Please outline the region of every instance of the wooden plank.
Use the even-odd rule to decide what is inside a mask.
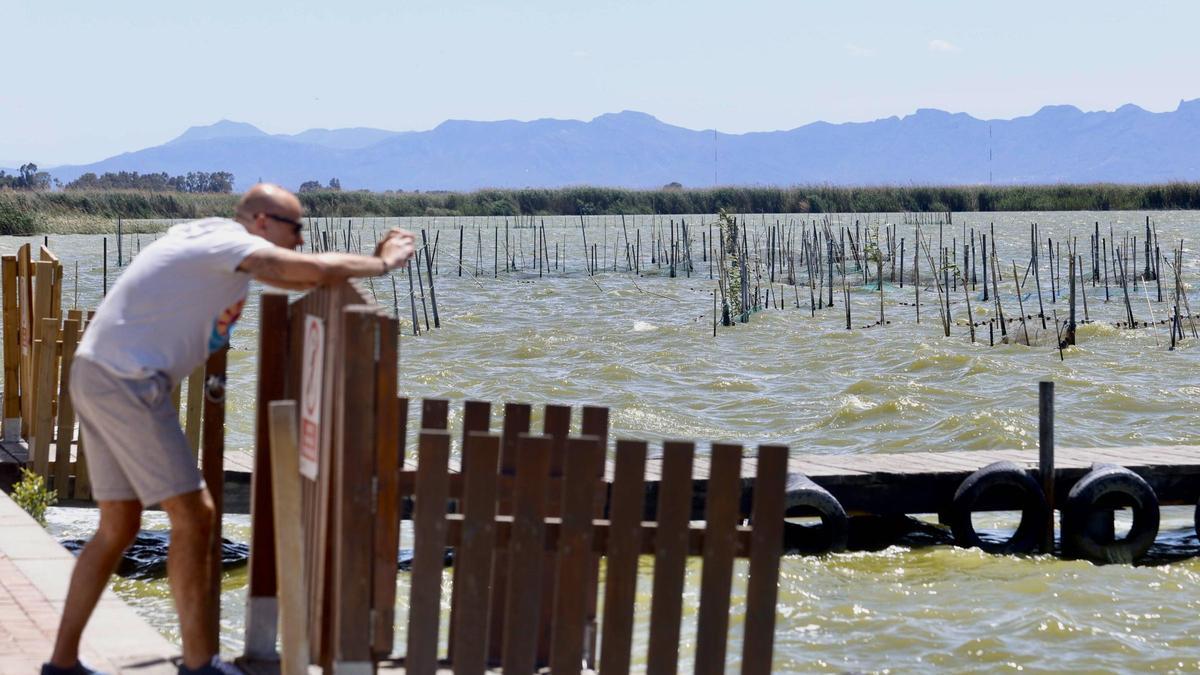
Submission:
[[[421,429],[448,429],[448,401],[444,399],[423,399],[422,406]]]
[[[390,655],[394,640],[394,615],[396,588],[396,553],[398,549],[400,505],[398,490],[398,474],[404,451],[399,432],[399,401],[397,393],[398,348],[397,344],[399,328],[395,319],[381,315],[376,318],[378,326],[379,346],[376,364],[375,405],[376,409],[375,446],[374,450],[375,464],[374,474],[377,484],[374,508],[374,544],[372,609],[375,617],[373,623],[372,652],[377,658]]]
[[[64,276],[64,270],[61,264],[56,260],[51,262],[53,272],[51,294],[50,309],[50,316],[57,319],[61,319],[62,313],[62,306],[61,295]]]
[[[202,474],[214,504],[215,524],[210,551],[210,563],[207,586],[209,611],[206,620],[205,628],[210,644],[219,644],[220,624],[219,620],[221,564],[221,526],[224,509],[224,478],[223,467],[225,406],[224,401],[228,346],[215,352],[208,357],[206,365],[206,379],[218,384],[205,397],[204,424],[202,436]]]
[[[15,255],[7,255],[0,258],[0,270],[2,278],[3,322],[4,396],[3,413],[4,439],[14,441],[20,436],[19,426],[20,408],[19,385],[20,340],[19,329],[20,325],[17,284],[17,261]]]
[[[592,437],[577,437],[568,440],[564,462],[561,527],[557,550],[557,567],[553,592],[553,612],[549,625],[553,627],[552,642],[549,659],[552,672],[570,673],[580,670],[583,659],[586,623],[586,602],[580,591],[587,583],[587,565],[592,556],[592,518],[596,493],[593,488],[600,458],[597,448],[600,439]]]
[[[640,553],[641,524],[645,502],[644,469],[648,445],[641,441],[618,440],[616,444],[616,460],[611,509],[611,533],[606,570],[600,670],[606,673],[627,673],[630,669],[634,606],[636,595],[638,557]]]
[[[323,369],[323,382],[318,479],[313,487],[312,526],[314,532],[311,538],[313,565],[312,591],[315,597],[309,607],[317,637],[310,642],[315,660],[327,670],[332,670],[336,655],[334,610],[336,602],[333,591],[335,573],[333,535],[341,463],[335,460],[335,439],[339,439],[342,421],[336,414],[337,401],[341,400],[343,385],[341,380],[344,363],[344,326],[342,312],[346,304],[347,283],[321,289],[315,299],[314,308],[325,323],[325,349]]]
[[[517,447],[521,434],[529,433],[530,425],[531,408],[528,404],[512,403],[506,403],[504,409],[504,417],[502,435],[501,457],[499,466],[501,474],[514,475],[517,461]]]
[[[521,563],[509,565],[502,658],[503,671],[507,673],[530,673],[535,670],[538,632],[529,628],[537,625],[540,604],[544,543],[543,539],[546,480],[548,476],[552,440],[546,436],[523,434],[518,439],[516,481],[513,498],[513,537],[509,547],[510,560]]]
[[[201,421],[203,406],[204,372],[203,364],[190,374],[187,379],[188,386],[187,393],[187,407],[185,425],[185,435],[194,455],[198,458],[199,454]],[[286,344],[282,346],[285,350],[290,345]]]
[[[79,337],[79,322],[75,320],[64,321],[62,337],[63,348],[58,389],[60,393],[57,415],[57,433],[55,455],[56,466],[52,488],[62,495],[70,495],[71,457],[71,449],[75,426],[75,417],[69,391],[71,366]]]
[[[784,503],[788,457],[788,447],[779,445],[761,445],[758,449],[757,473],[753,491],[752,521],[753,529],[749,568],[749,579],[746,592],[746,613],[743,631],[742,658],[742,675],[770,675],[772,664],[780,558],[782,554]]]
[[[89,469],[87,465],[85,443],[84,435],[81,427],[76,447],[75,483],[74,484],[74,499],[79,500],[92,500]]]
[[[307,600],[304,584],[303,525],[294,515],[301,509],[301,477],[299,473],[297,403],[293,400],[268,402],[268,441],[272,460],[270,464],[274,552],[273,561],[276,567],[280,630],[280,675],[303,675],[307,673],[310,658],[307,627]]]
[[[571,408],[566,406],[547,404],[544,409],[543,422],[543,434],[551,439],[549,478],[554,479],[559,485],[547,484],[545,509],[548,515],[560,515],[567,485],[560,480],[563,475],[568,438],[570,430]],[[552,623],[555,610],[555,574],[548,573],[542,576],[541,609],[538,624],[538,643],[536,663],[540,666],[549,663],[550,658],[552,634]],[[548,552],[543,561],[543,566],[547,571],[555,569],[557,552]],[[590,445],[588,451],[595,452]]]
[[[74,498],[78,500],[92,500],[89,470],[87,464],[87,457],[83,430],[80,427],[76,448],[76,459],[74,493]],[[84,316],[82,310],[73,310],[68,313],[68,318],[75,319],[80,322],[79,339],[82,339],[82,335],[87,331]]]
[[[599,603],[599,580],[600,556],[596,555],[589,564],[587,585],[583,590],[587,604],[587,630],[588,640],[585,646],[585,660],[588,669],[595,669],[598,632],[597,614]],[[581,435],[600,438],[598,452],[602,458],[597,475],[597,489],[603,491],[605,487],[606,459],[609,440],[609,408],[594,406],[585,406],[582,411]],[[604,515],[607,499],[602,498],[596,501],[595,516],[600,517]]]
[[[20,385],[21,425],[21,435],[27,439],[33,423],[34,412],[33,401],[33,374],[36,363],[33,352],[33,269],[30,257],[30,244],[24,244],[18,250],[17,256],[18,272],[18,298],[19,324],[18,333],[20,349],[19,370],[18,377]]]
[[[43,337],[39,342],[40,346],[36,351],[38,355],[35,392],[36,411],[31,448],[35,472],[44,477],[49,484],[53,482],[49,473],[49,450],[53,433],[53,398],[51,394],[57,381],[57,367],[58,361],[55,347],[59,330],[59,322],[53,318],[44,318],[41,322],[41,333]]]
[[[496,475],[495,468],[500,452],[500,436],[480,431],[469,434],[464,447],[464,491],[462,535],[456,552],[454,576],[456,605],[452,612],[452,624],[455,638],[451,645],[451,654],[455,672],[478,675],[486,670],[488,650],[489,595],[495,534]]]
[[[677,671],[683,586],[687,554],[687,532],[691,509],[694,442],[668,441],[663,446],[663,479],[659,491],[657,526],[662,536],[657,538],[652,593],[647,673],[673,673]]]
[[[441,588],[446,522],[444,518],[447,500],[447,466],[450,445],[448,433],[442,429],[425,429],[420,432],[418,450],[419,456],[414,523],[415,533],[407,643],[406,670],[417,674],[434,673],[438,664],[438,641]]]
[[[462,447],[466,447],[468,439],[473,432],[488,433],[490,425],[491,403],[486,401],[468,400],[464,402]],[[465,458],[462,471],[466,471]]]
[[[469,438],[473,432],[488,433],[490,426],[490,418],[491,406],[490,402],[472,400],[464,401],[463,424],[463,433],[461,441],[462,453],[462,470],[464,474],[467,470],[467,459],[470,455],[467,451]],[[451,588],[451,613],[453,617],[459,611],[461,600],[460,593],[461,583],[459,565],[455,565],[453,572],[453,580]],[[456,623],[452,621],[449,627],[448,644],[451,655],[455,652],[456,642]],[[465,512],[466,489],[452,489],[451,493],[459,499],[458,512]],[[486,468],[494,476],[497,458]],[[462,479],[452,483],[458,483],[457,487],[462,488]],[[486,581],[481,592],[487,593]],[[491,558],[489,553],[488,562],[490,568]]]
[[[489,664],[500,664],[504,645],[505,625],[505,611],[507,599],[508,569],[509,555],[505,552],[497,552],[493,558],[488,647],[489,651],[488,658]],[[516,470],[517,446],[520,436],[529,431],[531,407],[527,404],[505,403],[499,464],[498,470],[502,481],[506,477],[514,477]],[[497,514],[508,514],[512,512],[512,499],[501,496],[497,501]]]
[[[58,333],[58,322],[52,321],[48,324],[44,320],[53,318],[50,312],[54,270],[51,262],[35,262],[34,267],[34,286],[32,323],[34,346],[34,371],[31,382],[32,386],[31,394],[35,412],[28,432],[31,438],[39,433],[38,425],[41,421],[41,417],[37,412],[41,407],[38,399],[43,386],[47,384],[47,390],[54,385],[46,383],[47,372],[43,368],[44,364],[49,363],[41,353],[45,345],[49,345],[50,358],[53,359],[55,338],[45,341],[43,336],[49,324],[55,326],[54,335]],[[47,397],[47,403],[52,403],[53,395]]]
[[[735,531],[738,519],[741,488],[741,474],[740,469],[742,446],[733,444],[713,443],[712,448],[712,472],[707,486],[705,547],[702,570],[694,673],[698,675],[720,674],[724,672],[728,629],[733,565],[735,554]]]
[[[44,262],[59,263],[59,259],[45,244],[39,246],[39,260]]]
[[[331,534],[333,553],[333,622],[334,669],[359,669],[372,663],[370,615],[372,587],[373,520],[370,516],[375,440],[375,351],[377,344],[376,312],[371,306],[347,304],[342,311],[343,347],[339,377],[335,381],[338,390],[334,418],[337,428],[334,443],[336,489],[334,499],[334,530]]]
[[[549,476],[563,476],[567,441],[570,429],[571,407],[566,406],[547,404],[544,409],[543,426],[543,434],[552,439]],[[553,514],[554,510],[547,511]]]
[[[245,628],[245,653],[252,658],[267,659],[274,653],[278,625],[275,608],[269,599],[277,597],[274,501],[272,494],[273,481],[271,433],[276,431],[272,417],[275,413],[269,402],[284,400],[285,371],[287,367],[289,335],[286,293],[264,292],[260,297],[260,318],[254,447],[250,502],[251,520],[251,538]],[[199,393],[198,379],[193,371],[189,384],[188,427],[200,412],[191,402],[193,390]]]

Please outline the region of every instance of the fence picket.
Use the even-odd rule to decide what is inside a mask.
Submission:
[[[749,567],[749,578],[746,594],[746,616],[743,630],[742,675],[769,675],[772,665],[778,578],[783,539],[783,521],[785,513],[785,490],[787,475],[788,447],[779,445],[761,445],[758,449],[756,477],[753,490],[752,521],[753,525]]]
[[[421,675],[436,673],[441,589],[446,522],[444,517],[448,493],[448,477],[449,437],[445,430],[426,429],[421,431],[419,438],[414,525],[415,539],[411,579],[411,595],[408,626],[406,671]]]
[[[706,523],[694,670],[697,675],[724,673],[733,565],[736,543],[736,529],[739,512],[741,455],[742,449],[740,445],[714,443],[712,447],[711,469],[708,477],[706,501]]]
[[[647,673],[675,673],[677,669],[682,608],[682,596],[688,545],[688,526],[691,510],[694,443],[681,441],[664,442],[662,473],[658,496],[656,548],[652,594],[649,643],[647,658]]]
[[[517,446],[517,467],[513,497],[513,525],[508,551],[510,561],[504,615],[502,667],[505,673],[530,673],[535,670],[538,632],[529,628],[537,625],[540,604],[544,543],[544,507],[552,440],[548,436],[521,434]]]

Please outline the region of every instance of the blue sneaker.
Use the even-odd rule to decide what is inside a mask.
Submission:
[[[87,666],[81,661],[77,661],[73,667],[67,668],[60,668],[48,662],[44,663],[41,668],[41,675],[105,675],[100,671],[94,670]]]
[[[231,663],[223,662],[218,655],[214,655],[210,662],[197,669],[190,669],[186,667],[181,663],[178,668],[178,675],[244,675],[244,672]]]

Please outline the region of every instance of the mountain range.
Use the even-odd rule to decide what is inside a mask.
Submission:
[[[399,132],[368,128],[312,129],[293,135],[269,134],[250,124],[228,121],[192,128],[163,145],[117,155],[92,164],[51,168],[51,174],[65,183],[86,172],[129,171],[181,174],[191,171],[232,171],[239,191],[261,179],[296,189],[303,181],[338,179],[344,189],[465,191],[483,188],[555,187],[573,185],[656,188],[675,181],[689,188],[722,185],[784,186],[789,185],[1033,184],[1089,182],[1140,183],[1200,179],[1200,99],[1180,102],[1175,111],[1152,113],[1129,103],[1113,111],[1086,112],[1068,105],[1047,106],[1024,118],[986,120],[933,109],[861,123],[813,123],[787,130],[733,134],[673,126],[645,113],[629,111],[601,115],[589,121],[542,119],[530,121],[447,121],[430,130]]]

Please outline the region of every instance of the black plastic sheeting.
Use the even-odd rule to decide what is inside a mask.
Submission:
[[[125,578],[138,579],[156,579],[166,576],[167,555],[169,544],[169,531],[159,530],[141,530],[134,541],[126,551],[117,569],[117,574]],[[222,538],[222,569],[233,569],[247,564],[249,557],[249,545],[237,542]],[[401,548],[398,552],[397,565],[400,571],[410,571],[413,560],[413,550]],[[83,539],[69,539],[59,543],[76,556],[88,541]],[[454,558],[452,549],[447,548],[444,553],[443,562],[446,567],[451,566]]]

